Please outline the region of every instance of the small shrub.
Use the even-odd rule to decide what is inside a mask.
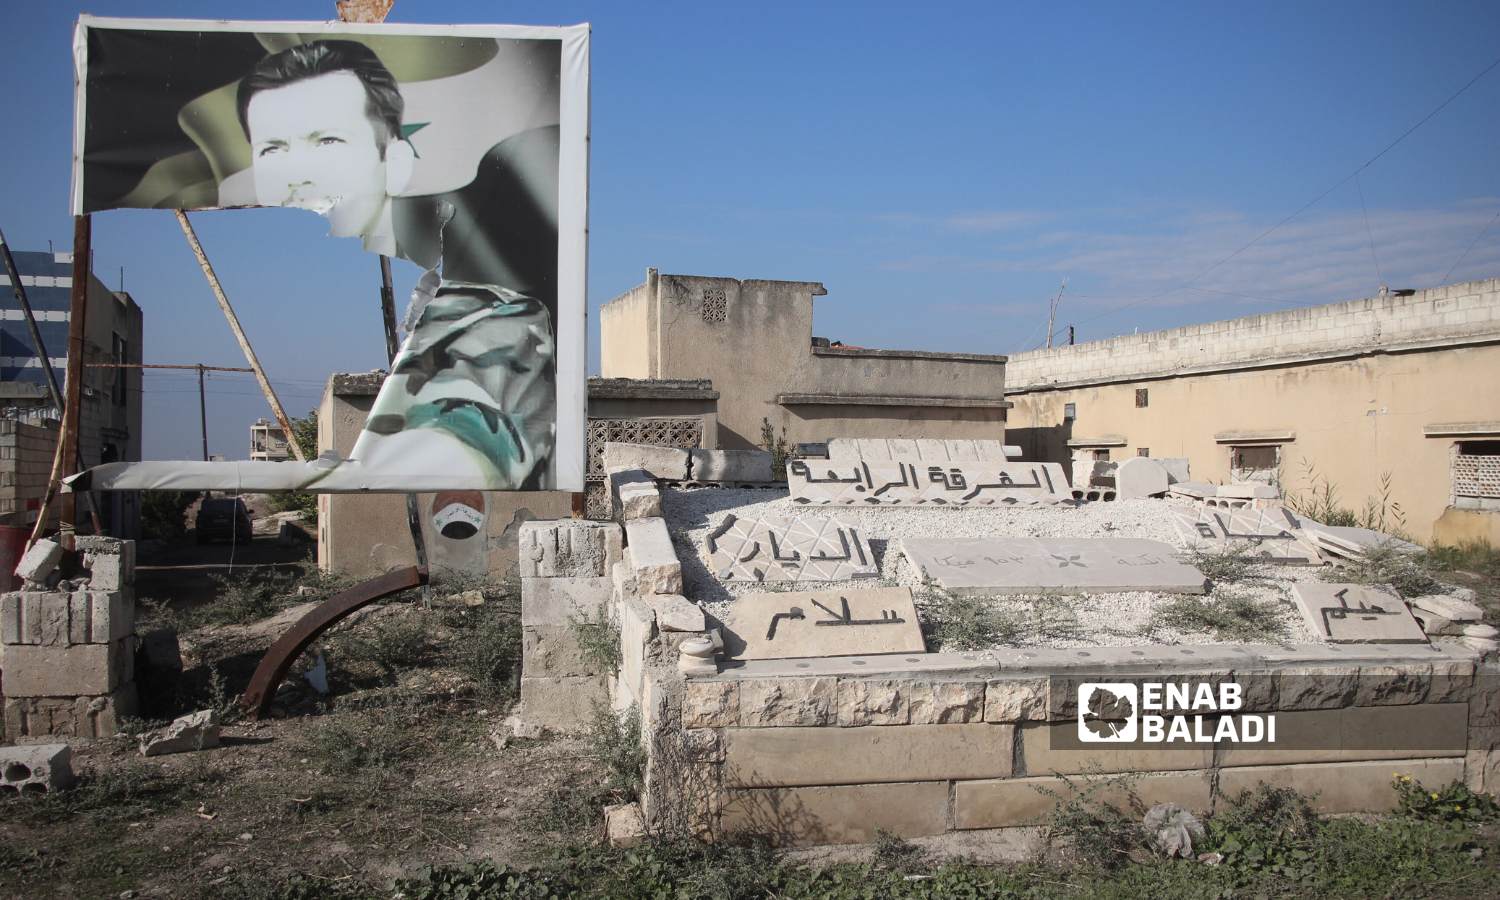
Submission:
[[[1500,807],[1492,797],[1472,792],[1464,783],[1457,781],[1437,790],[1428,789],[1408,775],[1396,774],[1393,778],[1393,786],[1398,796],[1398,813],[1403,816],[1423,821],[1460,822],[1466,823],[1488,821],[1500,816]]]
[[[1252,577],[1256,561],[1247,547],[1236,544],[1227,544],[1221,548],[1196,548],[1191,553],[1191,564],[1198,569],[1214,584],[1234,583],[1246,580]]]
[[[874,864],[880,868],[904,874],[910,874],[926,867],[927,855],[923,849],[883,829],[877,829],[872,855]]]
[[[199,492],[157,491],[142,491],[141,496],[141,527],[144,537],[170,541],[179,540],[187,533],[187,525],[185,519],[186,511],[199,497]]]
[[[934,648],[946,651],[978,650],[1016,642],[1024,627],[1018,617],[999,608],[994,599],[981,597],[934,595],[922,615],[922,626]]]
[[[643,784],[646,754],[642,741],[642,722],[640,709],[634,705],[622,714],[617,714],[605,703],[596,702],[585,738],[589,748],[589,756],[604,770],[603,786],[623,803],[638,800]]]
[[[1454,545],[1435,544],[1430,547],[1427,559],[1428,568],[1439,571],[1463,571],[1494,579],[1500,579],[1500,549],[1483,540],[1476,540]]]
[[[217,586],[215,600],[180,614],[193,626],[208,624],[241,624],[257,621],[272,616],[286,608],[312,599],[295,594],[297,578],[290,573],[254,569],[230,576],[210,576]]]
[[[397,707],[380,709],[328,718],[310,727],[299,740],[301,752],[325,774],[350,776],[356,774],[378,779],[398,771],[421,752],[421,744],[415,729],[410,726],[403,709]]]
[[[428,624],[422,620],[419,609],[394,607],[395,614],[383,618],[362,631],[346,633],[338,642],[338,653],[348,661],[368,663],[378,668],[387,680],[395,681],[401,671],[416,667],[427,661],[431,653]]]
[[[454,630],[445,647],[445,657],[454,668],[472,680],[478,693],[485,698],[509,699],[515,691],[514,678],[521,655],[521,623],[518,611],[497,601],[490,601],[483,605],[453,610],[445,616],[445,623]]]
[[[1176,598],[1156,612],[1154,625],[1185,632],[1208,632],[1226,640],[1245,642],[1272,640],[1286,636],[1286,627],[1281,608],[1275,603],[1259,600],[1247,594],[1222,590],[1209,597],[1183,596]]]
[[[1425,558],[1389,545],[1367,549],[1361,557],[1341,566],[1331,567],[1321,573],[1322,578],[1332,581],[1368,584],[1389,584],[1403,597],[1417,597],[1441,591],[1441,584],[1432,576]]]
[[[1059,776],[1063,783],[1062,791],[1036,788],[1053,800],[1053,808],[1043,828],[1044,846],[1078,863],[1107,870],[1119,869],[1131,860],[1131,853],[1145,846],[1147,838],[1139,822],[1146,809],[1134,792],[1132,780],[1125,776],[1106,776],[1088,774],[1081,776]],[[1123,788],[1127,799],[1124,809],[1104,799],[1105,792],[1114,793]]]
[[[791,455],[792,448],[788,438],[787,428],[784,424],[778,436],[768,418],[763,417],[761,429],[761,447],[771,454],[773,472],[777,480],[786,480],[786,464]]]
[[[1288,878],[1301,879],[1309,875],[1314,864],[1314,843],[1319,831],[1320,824],[1308,797],[1292,789],[1269,786],[1263,783],[1253,790],[1246,790],[1227,800],[1229,804],[1209,821],[1207,849],[1223,854],[1223,864],[1233,869],[1261,871]]]
[[[621,664],[621,633],[618,625],[607,620],[594,621],[570,615],[568,620],[583,659],[592,664],[595,671],[617,673]]]

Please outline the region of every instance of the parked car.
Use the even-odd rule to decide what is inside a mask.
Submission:
[[[196,519],[197,541],[203,544],[215,539],[226,539],[236,543],[251,540],[253,527],[248,508],[240,498],[207,498],[202,501]]]

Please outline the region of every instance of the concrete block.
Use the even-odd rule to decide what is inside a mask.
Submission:
[[[1136,456],[1124,460],[1119,463],[1115,473],[1117,498],[1122,499],[1148,498],[1165,494],[1169,485],[1169,478],[1166,468],[1154,459]]]
[[[682,726],[686,729],[717,728],[739,725],[740,682],[719,682],[687,681],[685,686],[682,708]]]
[[[986,691],[984,682],[931,682],[907,685],[909,720],[911,725],[963,724],[983,721]]]
[[[696,603],[679,594],[653,594],[645,597],[646,602],[654,609],[658,627],[664,632],[694,633],[706,630],[707,624],[703,609]]]
[[[58,542],[48,539],[40,539],[27,550],[16,567],[15,574],[25,581],[42,582],[54,571],[63,558],[63,548]]]
[[[132,593],[128,590],[92,590],[73,592],[69,597],[69,644],[106,643],[120,639],[132,634],[134,630],[134,605]]]
[[[955,827],[959,829],[991,828],[1041,824],[1054,808],[1059,798],[1066,800],[1072,795],[1067,783],[1060,777],[1041,776],[1011,779],[959,782],[954,785]],[[1127,813],[1131,811],[1131,795],[1135,794],[1147,807],[1159,803],[1172,803],[1195,812],[1207,812],[1213,803],[1209,772],[1183,772],[1141,776],[1129,784],[1114,782],[1099,785],[1090,796],[1095,801],[1109,804]]]
[[[66,647],[73,644],[104,643],[124,637],[134,632],[134,601],[129,591],[81,591],[72,593],[56,592],[15,592],[0,597],[0,643]]]
[[[692,481],[709,482],[772,482],[777,480],[771,453],[760,450],[726,450],[692,449],[687,452],[690,460],[689,477]]]
[[[136,715],[138,698],[135,683],[124,685],[108,695],[73,697],[6,697],[4,705],[5,733],[10,740],[41,736],[92,738],[108,737],[117,733],[122,718]]]
[[[564,734],[580,734],[587,730],[592,719],[596,705],[608,705],[608,677],[603,675],[567,677],[522,677],[520,719],[528,725]]]
[[[990,681],[986,686],[984,721],[994,723],[1046,720],[1048,713],[1048,683],[1046,679]]]
[[[619,470],[644,470],[657,479],[673,481],[683,481],[689,478],[689,456],[687,450],[681,448],[611,442],[605,444],[603,454],[604,470],[608,472]]]
[[[948,788],[943,782],[930,782],[736,790],[727,791],[721,815],[721,829],[728,835],[759,836],[778,846],[866,843],[874,841],[881,831],[907,838],[944,834],[948,826]]]
[[[640,806],[636,803],[607,805],[604,809],[606,838],[611,847],[626,849],[637,846],[646,840],[646,829]]]
[[[76,539],[76,548],[81,554],[82,567],[88,572],[89,590],[104,591],[117,591],[128,588],[134,583],[135,555],[135,542],[99,536],[84,536]]]
[[[1281,496],[1280,491],[1272,485],[1259,483],[1231,483],[1218,486],[1217,496],[1222,497],[1241,499],[1275,499]]]
[[[1276,714],[1276,740],[1274,744],[1217,744],[1219,765],[1227,767],[1412,758],[1462,757],[1467,749],[1468,709],[1464,703],[1448,703],[1283,712]]]
[[[814,678],[758,679],[741,682],[740,699],[740,724],[749,727],[777,727],[833,725],[836,721],[837,679],[829,677]]]
[[[627,561],[642,592],[660,594],[682,594],[682,572],[664,518],[644,518],[627,521],[626,525]]]
[[[745,787],[779,787],[841,783],[850,784],[920,780],[1006,778],[1012,774],[1014,727],[1009,725],[963,724],[955,725],[911,725],[900,727],[801,728],[729,728],[723,732],[725,751],[724,777],[727,785]]]
[[[220,746],[220,726],[217,712],[213,710],[202,710],[178,718],[163,728],[143,734],[140,739],[140,752],[147,757],[200,750]]]
[[[1213,744],[1163,745],[1128,745],[1096,744],[1080,745],[1076,737],[1076,721],[1051,725],[1039,724],[1019,726],[1025,775],[1103,773],[1173,771],[1208,768],[1212,760]]]
[[[1310,796],[1313,809],[1324,814],[1363,812],[1378,813],[1395,809],[1397,796],[1392,786],[1394,774],[1409,775],[1426,786],[1441,786],[1464,778],[1464,760],[1460,758],[1444,759],[1406,759],[1356,762],[1241,767],[1221,770],[1219,777],[1219,793],[1226,798],[1232,798],[1263,783],[1276,787],[1291,788]]]
[[[607,615],[607,606],[611,596],[611,579],[607,577],[576,577],[572,578],[528,578],[522,580],[522,627],[566,627],[576,620],[591,622],[603,622]]]
[[[837,688],[837,722],[841,726],[890,725],[906,725],[909,720],[909,709],[905,686],[902,682],[889,680],[870,680],[840,679]]]
[[[1483,617],[1483,609],[1473,602],[1471,598],[1465,598],[1449,595],[1430,595],[1408,599],[1409,604],[1418,609],[1435,614],[1453,622],[1462,623],[1479,622]]]
[[[103,644],[83,644],[72,646],[46,646],[16,645],[5,648],[4,689],[7,697],[54,697],[107,694],[133,680],[134,645],[131,637]]]
[[[1157,462],[1167,471],[1169,485],[1190,481],[1190,460],[1186,458],[1157,458]]]
[[[67,744],[47,744],[43,745],[0,747],[0,796],[39,795],[68,788],[75,782],[71,766],[71,750]]]
[[[620,521],[649,517],[662,517],[661,495],[654,478],[643,469],[612,471],[608,476],[608,490],[611,503],[611,515]]]
[[[651,642],[657,634],[654,610],[640,600],[628,599],[620,603],[618,609],[620,628],[620,677],[634,696],[638,697],[642,695],[644,673]]]
[[[522,629],[522,671],[524,676],[537,677],[593,676],[599,674],[599,663],[587,658],[579,644],[580,630],[589,627],[602,628],[602,623],[596,620],[594,625],[562,626],[548,626]]]
[[[596,577],[608,575],[610,566],[621,557],[621,536],[619,524],[611,522],[596,522],[578,519],[524,522],[519,533],[519,551],[520,573],[523,578]]]

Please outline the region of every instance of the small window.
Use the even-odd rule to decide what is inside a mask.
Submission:
[[[1108,461],[1110,458],[1110,451],[1106,448],[1094,449],[1091,451],[1093,461]]]
[[[1066,403],[1064,407],[1064,420],[1072,420],[1076,419],[1076,403]]]
[[[1136,408],[1144,408],[1148,407],[1149,399],[1148,389],[1135,389],[1135,404]]]
[[[1452,460],[1452,489],[1455,507],[1472,508],[1490,510],[1500,509],[1500,440],[1457,441]]]
[[[1150,457],[1150,452],[1149,448],[1141,447],[1142,448],[1137,448],[1136,452],[1138,457]]]
[[[1231,448],[1231,468],[1238,470],[1275,470],[1279,464],[1279,447],[1274,444],[1264,446],[1236,446]]]

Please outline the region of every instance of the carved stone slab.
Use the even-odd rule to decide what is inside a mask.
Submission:
[[[1405,553],[1420,555],[1427,553],[1424,547],[1371,529],[1355,527],[1329,526],[1304,518],[1294,517],[1305,535],[1319,547],[1335,555],[1346,558],[1358,558],[1368,550],[1387,547]]]
[[[849,591],[769,592],[738,596],[724,619],[725,654],[736,659],[770,659],[898,653],[922,653],[926,650],[909,587],[864,589]]]
[[[989,539],[903,539],[901,543],[907,560],[926,578],[951,593],[961,595],[984,595],[1046,591],[1077,594],[1146,591],[1205,593],[1207,580],[1199,570],[1178,560],[1171,545],[1144,539],[1073,539],[997,538]]]
[[[1291,565],[1320,565],[1323,561],[1316,547],[1304,538],[1283,507],[1263,510],[1212,508],[1205,507],[1196,509],[1173,508],[1173,525],[1188,547],[1219,550],[1233,547],[1244,550],[1255,558],[1269,562]]]
[[[1306,582],[1293,585],[1293,594],[1307,623],[1318,637],[1333,643],[1428,643],[1428,638],[1402,599],[1388,586],[1314,582]]]
[[[793,517],[766,516],[758,519],[744,519],[729,513],[721,525],[706,537],[705,543],[712,569],[720,580],[737,582],[830,581],[878,577],[878,568],[865,537],[854,528],[834,518],[810,515]]]
[[[788,462],[788,489],[792,501],[812,505],[884,505],[979,506],[1021,503],[1053,503],[1071,500],[1071,492],[1061,466],[1053,463],[987,462],[959,462],[935,463],[861,459],[799,460]]]

